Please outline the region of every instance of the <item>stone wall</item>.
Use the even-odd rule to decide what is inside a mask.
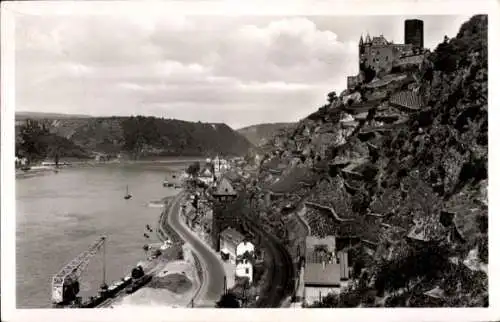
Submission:
[[[374,69],[377,74],[381,72],[390,72],[395,57],[395,53],[391,45],[385,45],[383,46],[366,46],[363,52],[360,56],[360,63],[364,62],[366,67],[370,67]]]
[[[418,54],[420,55],[413,55],[400,58],[394,61],[394,67],[404,67],[412,65],[420,65],[422,62],[424,58],[424,55],[422,54]]]

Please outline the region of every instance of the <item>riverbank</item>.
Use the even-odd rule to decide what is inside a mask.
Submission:
[[[76,169],[64,169],[56,174],[40,175],[32,178],[16,180],[16,293],[16,305],[20,308],[51,308],[51,277],[76,256],[87,249],[99,235],[108,235],[108,242],[106,246],[106,276],[108,282],[116,281],[129,274],[139,261],[147,261],[142,245],[159,242],[154,231],[157,225],[159,215],[163,208],[147,207],[149,203],[177,194],[178,190],[162,186],[164,172],[134,167],[109,166],[103,167]],[[80,296],[86,298],[97,295],[101,281],[102,269],[99,264],[100,256],[95,256],[86,270],[80,284]],[[127,184],[133,196],[130,200],[123,200],[123,194]],[[148,232],[147,225],[151,227],[154,232]]]
[[[19,168],[15,168],[15,179],[28,178],[41,175],[54,174],[60,171],[64,171],[65,169],[78,168],[90,168],[112,166],[121,166],[126,167],[141,166],[142,169],[149,170],[157,170],[171,172],[183,171],[186,167],[186,164],[197,161],[202,161],[198,158],[189,158],[172,158],[152,160],[124,160],[116,159],[108,161],[97,161],[93,159],[85,160],[74,160],[64,163],[63,160],[57,169],[54,165],[45,165],[41,164],[32,165],[29,170],[22,170]]]
[[[132,294],[124,297],[115,302],[112,306],[114,308],[132,308],[157,307],[170,308],[190,306],[192,300],[196,295],[200,287],[202,282],[198,277],[196,270],[195,260],[194,256],[188,246],[185,245],[181,247],[181,257],[165,258],[157,264],[151,273],[153,277],[152,281],[144,287]],[[175,248],[179,246],[172,246]]]
[[[173,215],[176,210],[180,211],[180,207],[176,209],[182,201],[183,195],[181,190],[177,195],[164,198],[164,209],[161,213],[158,223],[157,231],[158,239],[163,242],[168,240],[173,244],[167,249],[162,251],[159,261],[150,272],[153,276],[153,280],[147,285],[131,295],[124,297],[115,302],[112,307],[126,308],[143,307],[188,307],[194,304],[199,294],[204,281],[199,258],[168,223],[168,216]],[[180,253],[175,251],[181,249]]]

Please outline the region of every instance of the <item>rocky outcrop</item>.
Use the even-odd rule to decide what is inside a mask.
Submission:
[[[339,98],[297,123],[296,127],[275,137],[267,147],[267,154],[285,170],[280,174],[261,167],[262,180],[256,186],[269,182],[287,183],[286,175],[298,167],[309,168],[317,174],[316,182],[308,186],[295,186],[291,182],[289,193],[274,197],[271,208],[287,202],[307,205],[306,219],[312,234],[320,236],[332,234],[356,239],[359,243],[350,244],[353,250],[369,248],[363,258],[363,271],[372,278],[367,287],[376,290],[389,305],[421,305],[437,294],[443,298],[440,305],[463,306],[482,306],[487,304],[487,275],[470,270],[487,263],[487,152],[487,49],[486,16],[476,16],[462,26],[456,38],[439,45],[436,51],[425,56],[419,70],[415,70],[357,87],[355,92],[346,89]],[[427,263],[418,269],[410,269],[417,261]],[[393,277],[405,270],[409,272],[390,282]],[[428,292],[433,289],[443,289],[444,293]]]

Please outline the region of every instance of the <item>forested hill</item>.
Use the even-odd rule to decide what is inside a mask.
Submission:
[[[89,118],[93,116],[85,115],[68,114],[56,113],[34,112],[28,112],[22,111],[24,112],[16,112],[16,113],[15,117],[16,121],[22,121],[30,119],[30,120],[53,119],[61,119],[82,118]]]
[[[146,156],[201,156],[217,154],[228,155],[243,155],[252,145],[248,140],[225,124],[215,123],[188,122],[179,120],[138,116],[131,117],[74,118],[62,119],[43,119],[31,123],[39,127],[44,126],[51,136],[60,137],[80,148],[90,156],[96,152],[111,154],[124,153],[133,158],[138,158]],[[21,130],[26,122],[18,120],[16,127],[17,138],[16,153],[23,155],[23,149],[20,138]],[[54,140],[50,140],[47,144],[45,140],[38,152],[34,150],[35,158],[47,157],[46,151],[55,149],[43,145],[51,145]],[[61,152],[61,157],[72,156],[73,151],[67,151],[63,148]],[[82,156],[80,150],[78,157]],[[30,146],[36,146],[39,142]]]
[[[297,123],[267,123],[263,124],[259,124],[246,127],[236,130],[241,134],[247,138],[250,142],[256,146],[264,144],[281,130],[293,127]]]

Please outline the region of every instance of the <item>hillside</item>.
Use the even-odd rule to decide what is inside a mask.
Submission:
[[[294,123],[267,123],[263,124],[259,124],[246,127],[237,130],[237,132],[241,134],[246,137],[248,141],[250,141],[253,145],[258,146],[264,144],[281,130],[292,127],[296,124]]]
[[[273,137],[262,149],[263,153],[256,182],[249,185],[258,197],[253,207],[257,209],[263,223],[269,224],[288,247],[294,258],[305,236],[298,231],[290,209],[301,212],[314,236],[336,235],[350,241],[338,247],[347,249],[353,261],[353,284],[340,295],[329,295],[315,307],[402,306],[488,306],[488,202],[487,197],[488,175],[488,109],[487,16],[475,16],[461,26],[456,37],[445,41],[426,57],[418,69],[398,70],[399,74],[390,74],[350,91],[346,90],[337,98],[300,122],[293,128]]]
[[[34,112],[16,112],[15,117],[16,121],[23,121],[29,119],[35,120],[46,119],[61,119],[82,118],[89,118],[92,116],[82,115],[66,114],[56,113]]]
[[[242,136],[225,124],[196,123],[177,120],[138,116],[134,117],[78,118],[48,119],[39,120],[51,134],[73,143],[90,155],[96,152],[115,155],[121,152],[126,154],[133,158],[147,156],[201,156],[217,154],[228,155],[243,155],[252,145]],[[16,128],[19,135],[22,122]]]

